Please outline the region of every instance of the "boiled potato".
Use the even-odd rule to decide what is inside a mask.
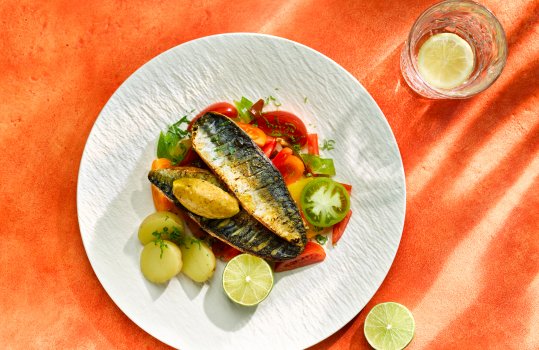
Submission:
[[[236,215],[239,211],[239,204],[235,197],[226,192],[217,186],[207,181],[195,178],[183,178],[173,181],[173,191],[174,195],[183,206],[190,211],[206,218],[219,219],[228,218]]]
[[[182,254],[183,266],[181,272],[194,281],[202,283],[212,277],[216,266],[216,260],[212,250],[205,242],[190,238],[186,238],[184,243],[180,247]]]
[[[166,282],[179,273],[182,268],[182,254],[180,248],[172,242],[165,240],[161,240],[163,241],[151,242],[145,245],[140,256],[140,265],[143,276],[151,282],[158,283],[162,283]]]
[[[179,234],[184,234],[184,226],[183,219],[175,214],[165,211],[161,211],[148,215],[142,222],[139,228],[138,235],[140,242],[144,245],[159,238],[152,234],[155,232],[161,233],[161,239],[171,239],[170,234],[164,233],[165,229],[169,232],[174,232],[175,228]]]

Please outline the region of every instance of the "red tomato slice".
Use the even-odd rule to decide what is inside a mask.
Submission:
[[[264,106],[264,101],[263,99],[259,99],[258,101],[253,104],[250,110],[250,112],[254,119],[255,118],[260,117],[262,113],[262,110]]]
[[[215,240],[212,244],[212,250],[215,256],[222,260],[223,261],[228,262],[234,257],[242,253],[241,252],[241,251],[219,240]]]
[[[352,213],[351,209],[346,216],[339,222],[333,226],[332,239],[332,244],[334,245],[339,241],[343,234],[347,226],[352,214]]]
[[[208,112],[216,112],[224,115],[232,119],[237,118],[238,112],[235,106],[229,103],[225,102],[219,102],[211,105],[207,107],[195,116],[192,121],[188,124],[187,130],[191,130],[193,124],[197,120],[203,115]]]
[[[294,153],[290,148],[286,147],[279,151],[271,161],[272,161],[274,166],[278,168],[280,166],[283,164],[285,159],[290,155]]]
[[[285,159],[290,155],[294,154],[293,153],[292,149],[288,148],[283,148],[272,160],[273,163],[277,168],[283,164]]]
[[[275,137],[281,137],[292,143],[304,146],[307,142],[307,130],[304,123],[298,117],[291,113],[284,111],[270,111],[272,112],[267,112],[256,118],[255,121],[259,128],[263,130],[268,135]]]
[[[347,191],[349,195],[351,195],[352,189],[352,185],[341,183],[340,183]]]
[[[200,158],[196,152],[191,148],[187,151],[187,152],[185,156],[179,164],[179,166],[189,166],[193,164],[196,160],[200,160]]]
[[[277,143],[276,138],[275,138],[271,136],[267,136],[266,140],[266,144],[262,147],[262,150],[268,158],[269,158],[275,149]]]
[[[279,272],[286,271],[313,264],[325,260],[326,254],[323,247],[315,242],[309,241],[306,245],[304,251],[300,255],[293,259],[275,263],[275,272]]]
[[[314,155],[319,155],[318,135],[316,134],[308,134],[307,137],[307,139],[308,153]]]

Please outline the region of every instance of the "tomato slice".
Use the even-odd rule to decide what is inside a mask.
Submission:
[[[265,133],[261,129],[250,124],[245,123],[241,122],[236,122],[237,125],[244,131],[248,134],[259,147],[263,147],[265,145],[267,137]]]
[[[281,173],[286,184],[289,185],[301,179],[305,171],[304,163],[300,158],[294,155],[289,155],[285,160],[282,166],[278,169]]]
[[[307,142],[307,130],[304,123],[298,117],[291,113],[284,111],[273,111],[264,113],[260,117],[255,118],[255,122],[258,126],[261,129],[268,135],[275,137],[281,137],[294,144],[298,144],[304,146]]]
[[[259,99],[258,101],[254,103],[249,111],[253,118],[256,118],[261,116],[263,107],[264,107],[264,101],[263,99]]]
[[[194,163],[200,160],[201,160],[197,153],[194,151],[192,147],[187,151],[187,152],[185,156],[179,164],[181,166],[190,166],[194,165]]]
[[[166,158],[158,158],[153,161],[151,166],[151,170],[163,169],[167,169],[172,167],[172,161]]]
[[[332,235],[332,244],[335,245],[339,241],[343,234],[347,226],[352,214],[352,211],[350,210],[343,220],[342,220],[333,226]]]
[[[151,188],[152,196],[153,201],[156,211],[167,211],[172,212],[174,211],[176,207],[175,205],[163,192],[158,189],[155,185],[151,184]]]
[[[219,102],[210,105],[197,114],[189,124],[187,128],[190,131],[195,121],[208,112],[216,112],[224,115],[232,119],[237,118],[238,112],[235,106],[229,103],[225,102]]]
[[[307,139],[308,153],[312,155],[319,155],[318,135],[316,134],[308,134],[307,137]]]
[[[292,149],[288,148],[283,148],[272,160],[273,163],[277,168],[283,164],[285,159],[288,155],[292,155],[293,153]]]
[[[230,245],[219,240],[215,240],[212,244],[212,250],[215,256],[221,259],[222,261],[227,262],[231,260],[234,257],[242,253],[241,252],[241,251],[231,246]]]
[[[350,208],[350,198],[348,192],[341,184],[336,182],[329,178],[320,177],[312,181],[306,185],[301,194],[301,209],[307,221],[315,226],[322,227],[329,227],[339,222],[346,216]]]
[[[304,251],[300,255],[293,259],[275,263],[274,272],[281,272],[290,270],[302,267],[316,263],[325,260],[326,254],[323,247],[315,242],[310,241],[306,243]]]
[[[266,141],[266,143],[262,148],[263,151],[268,158],[270,157],[275,149],[277,143],[276,138],[275,138],[271,136],[267,136]]]
[[[155,209],[158,211],[173,211],[176,207],[174,203],[161,191],[154,185],[152,183],[151,187],[152,197]],[[152,163],[151,168],[152,170],[163,169],[167,169],[172,167],[172,164],[170,160],[166,158],[156,158]]]
[[[347,184],[343,183],[340,183],[347,191],[349,195],[351,195],[352,189],[352,185]]]
[[[293,155],[293,151],[289,148],[284,148],[278,153],[272,161],[275,166],[279,171],[283,177],[286,184],[289,185],[301,179],[305,171],[305,167],[303,161],[297,156]]]

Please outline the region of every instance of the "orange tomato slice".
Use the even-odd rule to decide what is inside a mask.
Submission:
[[[266,135],[261,129],[250,124],[240,122],[236,122],[237,125],[248,134],[259,147],[263,147],[266,143],[267,136]]]
[[[172,166],[172,164],[170,160],[166,158],[158,158],[153,161],[151,166],[151,170],[164,169],[171,168]]]
[[[152,195],[154,206],[157,211],[168,211],[173,212],[176,208],[173,202],[154,185],[152,183],[151,187]],[[172,164],[170,160],[166,158],[158,158],[153,161],[151,167],[152,170],[172,168]]]

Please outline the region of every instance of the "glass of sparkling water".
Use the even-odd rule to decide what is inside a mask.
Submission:
[[[475,2],[466,0],[446,0],[434,5],[421,14],[414,24],[404,45],[401,55],[401,69],[404,79],[413,90],[424,97],[438,99],[451,99],[468,98],[484,90],[494,83],[502,71],[507,59],[507,46],[505,34],[501,25],[494,15],[485,7]]]

